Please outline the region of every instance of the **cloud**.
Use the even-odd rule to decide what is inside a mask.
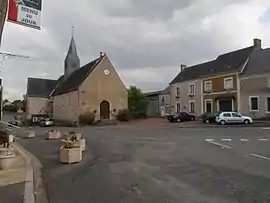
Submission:
[[[27,77],[37,77],[56,78],[65,71],[63,62],[67,51],[71,35],[71,27],[75,25],[75,38],[79,55],[81,59],[81,64],[85,64],[98,56],[100,51],[106,52],[118,71],[126,85],[136,85],[146,91],[158,90],[166,87],[179,71],[181,64],[191,65],[216,58],[220,54],[252,45],[254,37],[262,38],[264,47],[270,46],[270,24],[262,18],[269,12],[270,2],[266,0],[226,0],[207,0],[203,1],[187,0],[180,1],[164,0],[118,0],[112,1],[86,0],[74,1],[56,0],[43,1],[42,30],[38,31],[6,22],[1,50],[16,54],[30,55],[30,59],[15,58],[11,60],[5,60],[0,66],[5,87],[4,96],[10,99],[20,98],[25,93]]]

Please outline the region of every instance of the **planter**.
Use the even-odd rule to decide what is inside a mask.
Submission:
[[[64,135],[64,139],[69,139],[73,136],[75,135],[78,140],[82,138],[82,135],[79,133],[65,133]]]
[[[82,151],[85,151],[86,147],[86,139],[85,138],[81,138],[80,141],[80,146]]]
[[[26,133],[25,137],[28,138],[34,138],[35,136],[35,132],[33,131],[30,131],[26,132]]]
[[[15,152],[11,150],[1,150],[0,155],[0,170],[7,170],[13,167],[16,161]]]
[[[80,162],[82,159],[82,151],[80,147],[74,148],[70,148],[70,149],[62,147],[60,149],[60,162],[62,163],[66,163],[68,164]]]
[[[61,138],[60,137],[60,131],[49,131],[47,134],[47,138],[45,139],[49,140],[53,140]]]
[[[10,134],[9,137],[9,143],[15,142],[14,141],[14,136]]]

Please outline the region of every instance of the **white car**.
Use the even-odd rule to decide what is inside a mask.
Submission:
[[[246,116],[242,116],[241,114],[234,112],[222,112],[215,119],[217,123],[222,125],[229,124],[249,124],[253,123],[253,121],[251,117]]]

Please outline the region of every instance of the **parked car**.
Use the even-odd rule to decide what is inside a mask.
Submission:
[[[19,126],[20,125],[19,121],[15,120],[10,120],[12,121],[8,121],[8,127]]]
[[[40,124],[41,127],[47,127],[55,125],[54,124],[54,120],[50,118],[43,118],[45,119],[41,119],[39,124]]]
[[[167,116],[167,118],[170,122],[174,123],[172,122],[178,122],[189,121],[193,121],[195,120],[195,116],[189,114],[185,112],[177,112],[177,113]]]
[[[215,113],[205,113],[201,116],[203,123],[216,123],[216,117],[222,112],[217,112]]]
[[[241,114],[234,112],[224,112],[220,114],[216,117],[216,122],[221,125],[230,124],[249,124],[253,123],[253,119],[250,117],[241,115]]]

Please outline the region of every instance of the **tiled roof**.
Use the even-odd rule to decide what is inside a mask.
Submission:
[[[245,76],[254,74],[258,74],[270,72],[270,48],[266,48],[268,49],[264,49],[258,50],[252,53],[249,61],[246,67],[242,73],[241,75]]]
[[[53,95],[58,95],[71,91],[76,90],[86,78],[93,70],[101,60],[102,58],[99,57],[91,62],[80,68],[74,72],[65,80],[62,79],[62,80],[56,88]],[[58,78],[61,79],[61,78],[62,77]]]
[[[237,72],[241,70],[242,66],[247,60],[251,54],[254,50],[254,46],[251,46],[246,48],[231,52],[218,56],[216,60],[211,61],[193,66],[186,68],[178,74],[170,84],[173,84],[190,80],[197,79],[201,77],[205,77],[212,76],[220,74],[233,72]]]
[[[54,89],[58,82],[57,80],[44,79],[40,78],[28,78],[27,92],[27,96],[34,97],[42,97],[47,98],[53,89]]]

